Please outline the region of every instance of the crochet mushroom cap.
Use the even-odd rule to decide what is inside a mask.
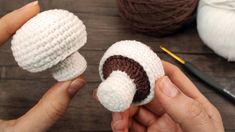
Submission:
[[[12,44],[11,48],[14,56],[19,66],[28,71],[33,72],[38,72],[50,69],[53,73],[54,78],[59,81],[69,80],[74,78],[78,76],[84,72],[87,66],[85,59],[76,51],[84,46],[87,40],[87,35],[86,28],[82,21],[78,17],[71,13],[65,10],[56,9],[45,11],[37,15],[31,19],[19,29],[13,37]]]
[[[154,96],[154,92],[155,80],[160,78],[160,77],[164,76],[164,72],[161,60],[159,58],[149,47],[140,42],[128,40],[124,40],[126,41],[121,41],[114,44],[106,51],[100,62],[99,71],[102,82],[98,88],[97,95],[99,100],[105,107],[111,111],[119,112],[125,110],[130,107],[131,104],[140,105],[147,104],[152,100]]]

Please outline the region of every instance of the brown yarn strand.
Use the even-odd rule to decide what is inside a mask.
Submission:
[[[140,102],[146,98],[150,93],[150,83],[147,75],[143,68],[140,64],[133,60],[129,58],[118,55],[116,55],[108,58],[105,62],[102,70],[104,79],[106,79],[112,72],[117,70],[125,72],[129,75],[131,79],[133,79],[136,86],[137,91],[136,92],[133,101],[135,103]]]
[[[164,36],[169,35],[174,33],[180,29],[186,24],[190,21],[192,21],[194,14],[195,16],[197,6],[198,4],[198,0],[117,0],[118,7],[120,12],[120,16],[126,21],[127,21],[132,28],[136,30],[147,34],[161,37]]]

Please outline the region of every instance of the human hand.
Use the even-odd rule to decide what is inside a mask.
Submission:
[[[224,130],[222,120],[220,114],[216,108],[203,96],[193,83],[185,76],[181,70],[175,66],[167,62],[163,62],[164,69],[167,75],[156,81],[155,90],[155,97],[153,101],[146,105],[137,107],[132,106],[124,112],[113,113],[113,120],[111,124],[112,128],[114,132],[125,132],[129,131],[138,132],[146,132],[144,131],[153,132],[223,132]]]
[[[13,132],[17,131],[28,132],[42,132],[46,131],[63,115],[67,108],[70,102],[73,97],[78,91],[80,89],[85,85],[85,81],[81,76],[71,81],[60,82],[55,85],[51,88],[48,91],[39,101],[35,106],[24,115],[18,119],[6,121],[4,120],[0,120],[0,132]],[[4,16],[0,20],[0,46],[10,38],[16,31],[19,28],[32,17],[36,15],[40,10],[40,8],[37,1],[29,4]]]

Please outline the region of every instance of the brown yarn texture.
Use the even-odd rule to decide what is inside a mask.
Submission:
[[[147,34],[161,37],[164,36],[169,35],[174,33],[186,25],[187,25],[194,20],[191,19],[194,19],[196,12],[197,5],[199,0],[117,0],[117,2],[121,17],[128,22],[131,27],[136,30]]]
[[[147,75],[143,68],[140,64],[133,60],[129,58],[118,55],[116,57],[116,55],[108,58],[105,62],[102,70],[104,79],[105,79],[114,71],[119,70],[125,72],[129,75],[132,80],[133,78],[135,85],[136,83],[136,88],[137,90],[133,100],[133,102],[139,102],[143,100],[149,95],[150,91],[150,83]]]

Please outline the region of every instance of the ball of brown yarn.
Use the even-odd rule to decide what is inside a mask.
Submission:
[[[120,12],[121,17],[129,23],[132,28],[136,30],[150,35],[159,36],[165,36],[174,33],[186,25],[187,25],[191,22],[195,15],[197,6],[198,4],[198,0],[117,0],[117,2]]]

